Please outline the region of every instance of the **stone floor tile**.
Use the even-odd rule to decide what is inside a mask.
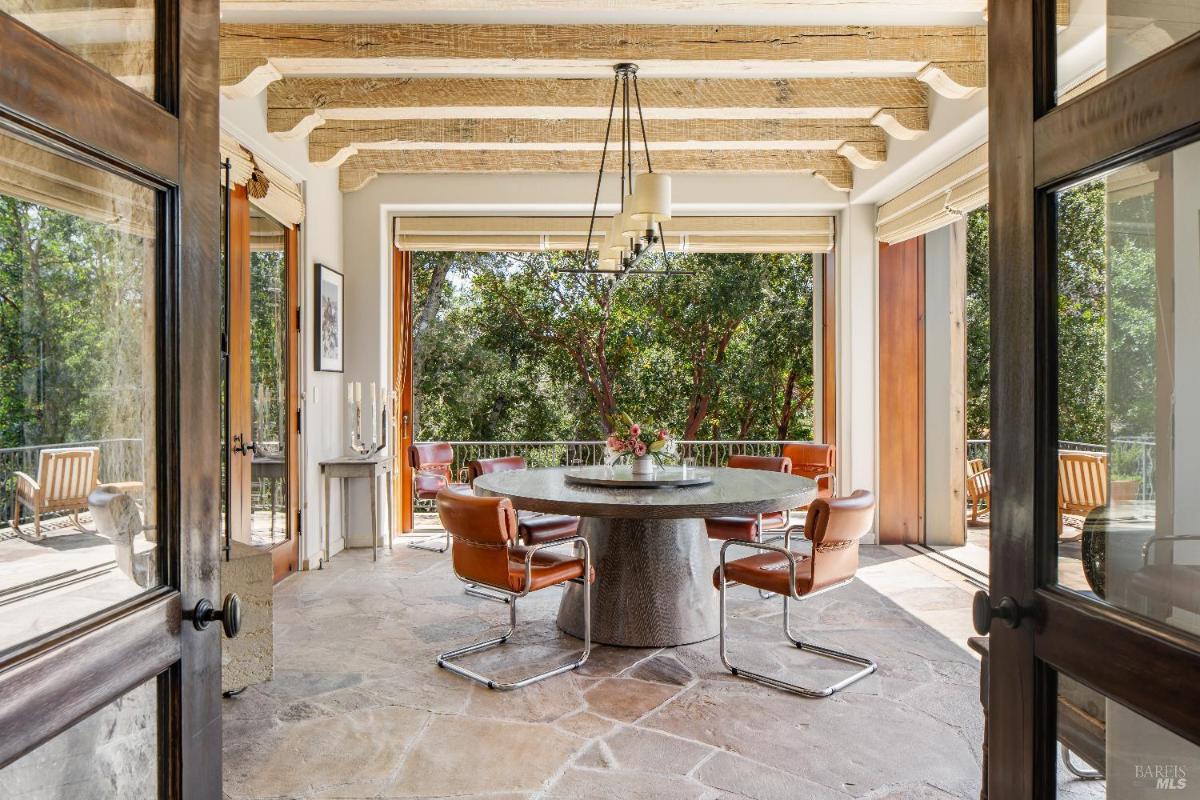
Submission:
[[[705,787],[686,777],[627,771],[601,770],[570,768],[549,789],[542,797],[546,800],[631,800],[694,800],[707,797],[716,797],[713,793],[706,792]]]
[[[549,726],[455,716],[435,716],[408,754],[399,772],[382,796],[391,797],[462,795],[502,791],[535,791],[557,772],[570,756],[582,748],[580,738],[556,730]]]
[[[698,781],[723,793],[727,792],[757,800],[845,800],[854,796],[840,787],[835,788],[822,785],[784,771],[723,751],[716,751],[714,755],[702,764],[693,775]]]
[[[669,774],[686,774],[714,752],[712,747],[659,732],[633,726],[623,726],[602,741],[618,768]]]
[[[679,692],[679,687],[645,682],[633,679],[613,678],[602,681],[585,692],[584,697],[590,710],[595,714],[624,722],[633,722],[663,703]]]

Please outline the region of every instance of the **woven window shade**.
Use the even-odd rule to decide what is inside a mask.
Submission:
[[[265,178],[266,186],[265,196],[259,197],[251,191],[250,202],[267,214],[286,225],[295,225],[301,223],[304,217],[304,207],[300,186],[277,169],[256,156],[223,130],[220,141],[220,159],[222,163],[227,159],[231,162],[231,183],[238,185],[249,185],[256,166],[260,173],[256,181]],[[224,181],[223,171],[219,171],[220,181]]]
[[[988,148],[984,144],[879,207],[877,221],[877,238],[881,241],[891,244],[933,231],[957,220],[988,202]]]
[[[6,135],[0,135],[0,193],[107,225],[122,232],[149,238],[155,235],[155,193],[130,181]]]
[[[395,244],[398,249],[409,251],[527,252],[545,250],[581,250],[586,246],[589,221],[587,217],[402,217],[396,219]],[[663,225],[667,250],[677,252],[749,253],[830,252],[834,242],[833,217],[677,217]],[[603,225],[593,234],[592,247],[596,247],[603,236]]]

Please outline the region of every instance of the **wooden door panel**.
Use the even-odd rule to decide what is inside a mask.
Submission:
[[[894,245],[881,244],[879,258],[879,530],[881,544],[916,543],[921,540],[924,510],[924,238],[917,237]]]

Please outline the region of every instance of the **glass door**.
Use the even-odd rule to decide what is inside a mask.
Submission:
[[[1200,787],[1200,526],[1200,347],[1200,327],[1192,310],[1200,300],[1200,81],[1200,3],[1126,4],[1111,1],[1097,13],[1073,14],[1066,30],[1055,27],[1055,3],[993,3],[989,18],[991,205],[993,499],[990,592],[977,597],[976,626],[990,632],[988,786],[992,798],[1106,797],[1115,798],[1194,797]],[[1062,447],[1059,440],[1098,442],[1096,447]],[[1066,74],[1082,63],[1093,65],[1082,79]]]
[[[216,12],[201,2],[100,4],[0,0],[0,455],[3,519],[0,529],[0,797],[176,798],[211,797],[220,794],[220,630],[234,636],[240,619],[236,599],[219,597],[218,436],[218,198],[212,190],[217,149]],[[103,29],[104,42],[79,33]]]
[[[268,549],[272,554],[276,582],[296,570],[298,557],[297,459],[299,426],[296,397],[298,309],[296,265],[296,229],[278,222],[251,202],[243,185],[230,191],[230,265],[227,291],[229,338],[227,403],[229,432],[226,453],[229,476],[229,557],[236,557],[235,548]]]

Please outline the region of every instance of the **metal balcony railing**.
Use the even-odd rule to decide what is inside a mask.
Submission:
[[[1154,441],[1146,437],[1118,437],[1113,439],[1110,447],[1101,444],[1064,440],[1058,442],[1059,452],[1084,452],[1107,453],[1109,457],[1109,472],[1110,480],[1134,479],[1139,481],[1137,500],[1150,501],[1155,497],[1154,483],[1156,446]],[[990,467],[990,440],[984,439],[967,440],[967,459],[981,459]]]

